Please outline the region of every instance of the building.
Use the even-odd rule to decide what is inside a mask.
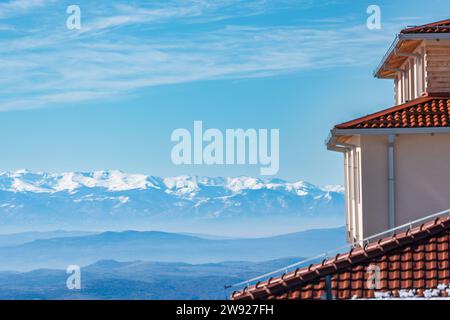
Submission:
[[[422,26],[410,28],[401,31],[375,72],[375,77],[394,80],[396,106],[382,111],[337,125],[333,129],[327,144],[328,149],[344,153],[345,170],[347,235],[348,241],[355,243],[369,236],[430,214],[450,208],[450,188],[448,182],[450,173],[450,19]]]
[[[233,294],[232,299],[322,299],[326,297],[339,299],[362,298],[373,298],[381,294],[397,297],[412,295],[424,296],[431,295],[448,296],[450,279],[450,217],[430,214],[450,209],[450,19],[402,30],[395,40],[375,72],[376,78],[393,80],[395,91],[395,106],[372,114],[337,125],[332,130],[327,143],[327,149],[343,153],[345,178],[347,240],[354,248],[346,253],[253,285]]]

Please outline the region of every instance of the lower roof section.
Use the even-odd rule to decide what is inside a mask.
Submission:
[[[427,296],[431,290],[441,287],[449,288],[450,280],[450,217],[442,217],[425,223],[420,226],[352,250],[348,252],[309,266],[256,284],[233,294],[231,298],[235,300],[296,299],[324,299],[328,292],[335,299],[371,299],[384,294],[388,294],[394,297],[401,297],[404,292],[414,292],[415,296]],[[449,290],[437,291],[432,291],[435,295],[448,296]]]
[[[397,128],[431,128],[450,127],[450,95],[446,94],[439,94],[435,95],[428,95],[403,104],[343,123],[335,126],[335,129],[374,129]]]

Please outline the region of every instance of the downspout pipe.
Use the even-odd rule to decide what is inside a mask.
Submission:
[[[395,134],[388,134],[388,157],[387,161],[388,167],[388,219],[389,229],[395,228],[395,181],[394,162],[394,158]]]

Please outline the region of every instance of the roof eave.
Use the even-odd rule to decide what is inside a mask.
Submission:
[[[394,53],[395,55],[395,50],[398,46],[400,42],[407,40],[443,40],[450,39],[450,33],[433,33],[427,34],[411,33],[407,34],[401,33],[398,34],[380,63],[376,69],[373,74],[375,78],[387,78],[380,75],[381,71],[383,70],[385,66],[387,61],[391,58]],[[389,78],[391,77],[386,77]]]
[[[392,55],[395,49],[400,41],[399,35],[397,35],[394,40],[387,52],[384,56],[382,60],[376,69],[373,74],[375,76],[373,77],[379,78],[379,75],[384,66],[388,60]]]
[[[348,150],[351,146],[350,144],[339,141],[339,137],[363,136],[386,135],[425,134],[450,134],[450,127],[430,127],[408,128],[356,128],[350,129],[340,128],[334,127],[330,132],[330,134],[325,143],[327,150],[339,152],[344,152]]]
[[[332,151],[344,153],[354,146],[351,145],[347,143],[340,142],[337,138],[343,136],[350,136],[354,135],[353,133],[349,134],[345,134],[343,135],[339,134],[338,129],[335,128],[330,131],[330,134],[325,143],[326,144],[327,150]]]
[[[442,98],[435,95],[432,95],[427,93],[421,97],[393,107],[377,112],[364,116],[339,124],[334,127],[337,129],[355,129],[354,126],[364,121],[368,121],[384,114],[388,112],[394,112],[421,103],[425,103],[435,98]]]
[[[402,134],[429,134],[446,133],[450,133],[450,127],[420,127],[418,128],[372,128],[350,129],[340,129],[336,128],[332,131],[334,137],[339,136],[362,135],[379,135]]]

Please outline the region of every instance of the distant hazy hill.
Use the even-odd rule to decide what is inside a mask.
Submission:
[[[40,232],[28,232],[8,234],[0,234],[0,247],[20,245],[29,242],[36,240],[56,238],[69,237],[83,236],[96,234],[92,232],[78,231],[68,231],[56,230],[58,231]]]
[[[23,271],[41,268],[54,268],[63,269],[72,264],[83,266],[102,260],[132,261],[137,260],[167,262],[205,263],[227,261],[263,261],[292,256],[311,256],[345,244],[345,234],[343,228],[313,230],[275,237],[251,239],[214,240],[179,234],[159,232],[138,232],[134,231],[120,232],[108,232],[85,236],[43,239],[12,247],[0,247],[0,270],[16,270]]]
[[[232,236],[290,232],[318,227],[334,227],[344,224],[344,197],[340,186],[319,187],[303,181],[292,183],[277,179],[259,179],[248,177],[226,178],[214,178],[185,176],[170,178],[164,178],[135,174],[128,174],[118,171],[102,171],[85,173],[71,172],[59,174],[37,173],[22,171],[0,173],[0,232],[7,232],[11,230],[64,229],[68,230],[121,229],[171,230],[175,232],[183,232],[217,234]]]
[[[287,258],[277,260],[257,263],[245,262],[227,262],[211,264],[194,265],[183,263],[165,263],[135,262],[101,261],[81,269],[82,290],[78,291],[69,291],[66,287],[66,280],[68,276],[64,270],[37,270],[26,273],[18,273],[0,272],[0,299],[153,299],[185,299],[189,300],[202,299],[225,299],[224,285],[238,282],[285,266],[300,260],[300,258]]]

